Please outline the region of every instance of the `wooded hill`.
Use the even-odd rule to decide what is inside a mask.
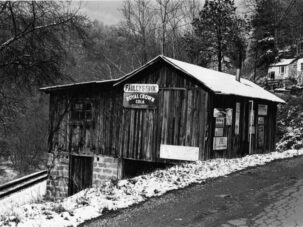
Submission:
[[[303,2],[291,0],[248,0],[235,4],[233,0],[208,0],[204,1],[192,0],[185,1],[177,0],[125,0],[121,9],[122,21],[116,26],[107,26],[97,21],[89,21],[85,15],[81,15],[79,9],[67,2],[39,1],[0,1],[0,8],[0,131],[0,155],[11,158],[16,169],[22,172],[40,168],[43,163],[43,154],[47,151],[48,113],[48,98],[36,90],[41,86],[82,81],[110,79],[119,77],[135,69],[159,54],[222,71],[234,74],[237,68],[242,68],[242,76],[260,82],[266,74],[268,65],[282,57],[289,56],[293,57],[301,53]],[[240,4],[241,10],[236,8]]]

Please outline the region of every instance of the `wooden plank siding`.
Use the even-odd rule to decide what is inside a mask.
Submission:
[[[51,93],[50,100],[50,118],[52,126],[57,121],[65,103],[73,103],[77,100],[84,100],[92,102],[92,119],[76,122],[71,119],[69,113],[65,116],[60,128],[61,132],[54,136],[53,141],[58,149],[66,150],[72,153],[89,153],[106,155],[128,159],[161,162],[166,162],[167,160],[160,159],[160,144],[200,147],[199,160],[222,157],[227,158],[242,156],[248,153],[248,131],[249,127],[248,123],[249,115],[248,104],[250,99],[237,96],[217,95],[193,79],[164,62],[158,62],[143,70],[116,87],[101,85],[78,89],[66,89],[59,92]],[[256,131],[252,139],[252,153],[262,153],[274,150],[275,125],[276,119],[276,104],[260,100],[254,100],[255,120],[254,124]],[[158,100],[156,108],[144,109],[123,108],[123,89],[124,83],[159,84]],[[228,138],[227,150],[213,151],[213,143],[215,124],[213,113],[214,108],[233,108],[232,124],[223,129]],[[268,114],[264,117],[265,121],[264,128],[264,146],[259,148],[257,138],[258,104],[268,104]],[[240,130],[239,135],[235,135],[235,114],[236,102],[240,103]]]
[[[147,83],[145,84],[157,83],[160,88],[157,107],[154,109],[124,109],[122,117],[123,127],[124,132],[122,135],[122,147],[120,147],[120,153],[121,157],[131,159],[136,159],[148,161],[166,161],[159,158],[160,145],[165,144],[200,147],[201,152],[200,156],[203,157],[205,128],[205,124],[207,112],[206,106],[208,93],[191,81],[187,81],[181,73],[171,69],[172,68],[164,66],[152,69],[146,76],[133,79],[127,83]]]

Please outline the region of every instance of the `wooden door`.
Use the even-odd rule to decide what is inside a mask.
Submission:
[[[93,157],[77,156],[71,156],[70,163],[70,167],[69,188],[69,195],[72,195],[84,189],[92,186],[93,163]]]

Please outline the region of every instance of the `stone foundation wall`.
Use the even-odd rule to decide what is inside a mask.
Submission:
[[[48,166],[50,170],[49,179],[48,177],[47,184],[47,192],[46,196],[51,199],[55,199],[67,197],[68,195],[69,172],[69,154],[64,152],[57,154],[51,154],[50,152],[48,159]]]
[[[50,173],[49,177],[47,181],[47,198],[54,199],[58,199],[63,198],[68,196],[69,174],[69,162],[70,162],[68,153],[63,152],[54,156],[53,154],[49,154],[48,161],[48,165],[50,169]],[[93,173],[92,186],[97,187],[102,185],[106,181],[112,179],[122,179],[122,160],[114,157],[98,155],[93,155]]]
[[[99,186],[106,181],[110,179],[121,179],[122,177],[122,163],[121,159],[115,158],[108,156],[107,156],[98,155],[94,156],[93,171],[93,186]]]

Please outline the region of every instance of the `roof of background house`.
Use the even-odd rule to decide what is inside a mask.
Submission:
[[[229,74],[205,68],[192,64],[173,59],[162,55],[159,55],[142,66],[130,73],[118,79],[107,81],[110,82],[115,82],[112,86],[116,86],[124,82],[146,68],[160,60],[163,60],[170,65],[190,77],[196,80],[203,85],[208,88],[216,94],[229,95],[233,95],[245,97],[250,98],[256,98],[270,101],[280,103],[286,103],[281,99],[273,94],[254,83],[246,79],[241,78],[240,82],[236,80],[234,75]],[[80,83],[76,84],[53,86],[40,89],[43,91],[49,92],[60,88],[65,88],[82,84],[94,83],[97,84],[105,81],[94,81],[92,82]]]
[[[270,67],[284,66],[288,65],[292,63],[296,60],[298,59],[296,58],[293,58],[289,59],[280,59],[280,61],[276,63],[270,65]]]

